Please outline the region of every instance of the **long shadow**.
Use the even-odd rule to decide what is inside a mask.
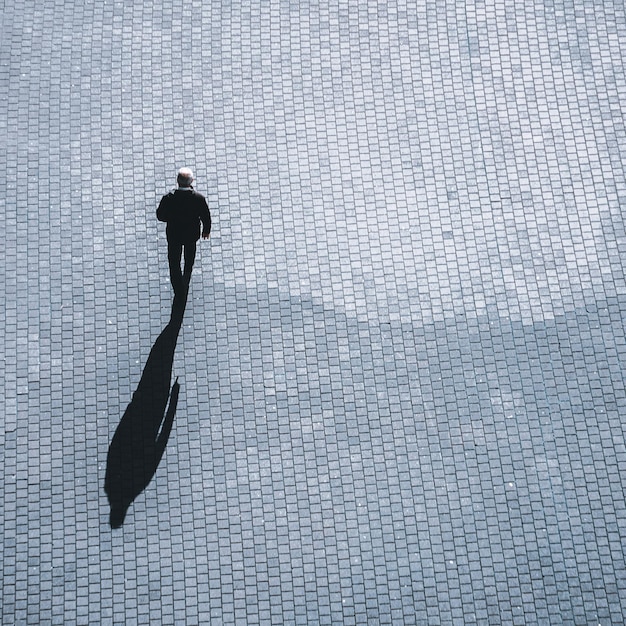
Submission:
[[[165,450],[173,425],[180,387],[177,379],[170,388],[174,355],[187,301],[187,292],[174,299],[170,320],[153,345],[137,388],[115,432],[109,447],[104,486],[111,507],[110,524],[112,528],[118,528],[123,524],[128,508],[149,483],[157,469]]]

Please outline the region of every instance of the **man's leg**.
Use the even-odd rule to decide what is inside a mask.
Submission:
[[[195,261],[196,249],[196,243],[194,240],[193,242],[185,243],[184,248],[184,281],[186,286],[188,287],[190,282],[193,266]]]
[[[184,245],[180,242],[168,240],[168,257],[171,283],[175,293],[179,292],[183,285],[183,278],[180,266],[183,246]]]

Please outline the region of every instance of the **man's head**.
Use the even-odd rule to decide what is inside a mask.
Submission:
[[[193,173],[191,169],[187,167],[183,167],[178,170],[177,178],[177,182],[180,187],[189,187],[193,184],[194,177]]]

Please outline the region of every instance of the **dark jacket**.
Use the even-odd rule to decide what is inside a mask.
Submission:
[[[206,200],[203,195],[194,190],[175,189],[162,197],[156,215],[159,220],[167,223],[166,231],[168,239],[184,243],[197,241],[201,234],[209,234],[211,227],[211,218]]]

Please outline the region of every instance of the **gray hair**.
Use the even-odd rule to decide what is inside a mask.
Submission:
[[[183,167],[178,170],[177,179],[179,186],[186,187],[191,186],[194,179],[194,175],[192,170],[187,167]]]

